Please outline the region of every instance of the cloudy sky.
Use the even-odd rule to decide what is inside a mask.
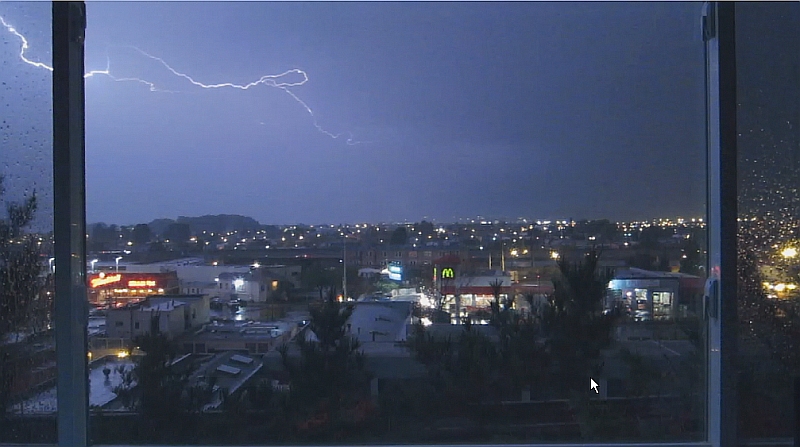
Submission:
[[[700,34],[701,3],[426,3],[88,2],[86,70],[110,68],[111,76],[97,75],[86,79],[87,220],[130,224],[165,217],[225,213],[249,215],[264,223],[372,222],[432,218],[443,222],[469,216],[622,219],[703,215],[705,190],[703,44]],[[44,189],[47,157],[31,149],[51,141],[49,110],[50,73],[20,60],[20,38],[0,28],[0,104],[5,166],[10,182]],[[0,3],[0,15],[30,41],[26,56],[33,61],[50,61],[49,4]],[[301,70],[243,90],[231,87],[205,88],[175,74],[150,54],[200,84],[244,84],[294,69]],[[27,159],[32,173],[16,175],[8,159]]]

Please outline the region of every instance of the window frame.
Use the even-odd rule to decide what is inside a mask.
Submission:
[[[53,107],[54,225],[56,274],[55,287],[56,352],[58,364],[58,445],[74,447],[89,446],[89,434],[87,334],[88,312],[86,283],[85,146],[84,37],[86,24],[85,3],[52,1]],[[707,154],[707,201],[709,273],[705,302],[707,353],[706,441],[684,443],[620,443],[590,444],[598,446],[732,446],[737,444],[735,385],[733,363],[736,339],[736,261],[737,199],[736,176],[737,138],[736,119],[735,2],[707,2],[703,17],[703,31],[706,48]]]
[[[89,397],[88,380],[88,306],[86,282],[85,162],[85,137],[84,42],[86,22],[85,2],[54,2],[52,4],[53,118],[54,256],[55,260],[55,330],[57,370],[57,437],[59,446],[88,446]]]
[[[737,124],[737,95],[735,2],[709,2],[705,4],[702,29],[706,47],[707,154],[707,228],[709,277],[706,283],[703,311],[706,330],[706,437],[711,446],[734,446],[738,444],[735,360],[737,337],[737,269],[738,194],[737,173],[738,143]]]

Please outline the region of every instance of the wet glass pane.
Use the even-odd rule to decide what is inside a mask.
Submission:
[[[51,5],[47,3],[2,3],[0,7],[0,180],[0,289],[0,443],[54,443],[56,438],[56,366],[53,319],[53,275],[55,267],[53,260],[52,128],[51,31]]]
[[[742,438],[767,438],[793,436],[793,395],[799,391],[793,382],[800,374],[798,358],[800,298],[797,251],[800,247],[798,189],[800,185],[800,134],[798,130],[800,115],[800,36],[797,32],[800,21],[800,3],[739,3],[737,7],[737,50],[739,177],[739,292],[740,349],[737,370],[739,385],[739,431]]]
[[[91,437],[98,444],[508,443],[702,440],[705,433],[704,343],[699,316],[706,267],[704,58],[699,3],[108,3],[88,3],[87,60],[87,194],[92,412]]]

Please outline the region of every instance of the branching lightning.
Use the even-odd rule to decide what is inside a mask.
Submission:
[[[291,69],[279,74],[263,76],[257,80],[246,84],[239,84],[227,82],[212,84],[206,84],[198,81],[189,75],[178,71],[161,58],[150,54],[134,46],[128,46],[138,53],[159,63],[173,75],[184,79],[194,86],[205,89],[215,89],[228,88],[246,90],[262,85],[282,90],[296,102],[302,106],[312,119],[313,125],[317,130],[333,139],[338,139],[345,136],[347,145],[355,145],[363,142],[354,141],[350,132],[336,134],[324,129],[317,121],[317,117],[311,107],[294,93],[290,88],[303,86],[309,79],[307,73],[299,68]],[[118,77],[111,74],[110,61],[108,57],[105,70],[92,70],[85,73],[83,78],[90,78],[100,74],[118,82],[136,82],[147,86],[151,92],[159,92],[178,93],[170,90],[159,89],[154,82],[135,77]],[[29,48],[29,43],[25,36],[0,16],[0,24],[10,33],[17,37],[21,43],[19,55],[20,60],[29,65],[52,72],[53,68],[45,63],[32,60],[26,56],[26,52]],[[282,80],[291,75],[299,75],[302,80],[291,82]]]

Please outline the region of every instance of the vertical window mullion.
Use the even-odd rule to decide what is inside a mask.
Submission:
[[[706,40],[708,127],[708,237],[709,278],[704,299],[704,315],[707,320],[707,430],[709,443],[713,446],[735,446],[737,442],[736,422],[735,373],[737,294],[736,242],[737,238],[737,153],[735,27],[735,2],[711,2],[708,6],[704,20],[704,36]]]
[[[58,445],[79,447],[88,445],[88,390],[86,333],[87,309],[85,271],[86,257],[84,134],[84,52],[85,6],[84,2],[53,2],[52,26],[53,88],[53,124],[54,208],[56,353],[57,357]]]

